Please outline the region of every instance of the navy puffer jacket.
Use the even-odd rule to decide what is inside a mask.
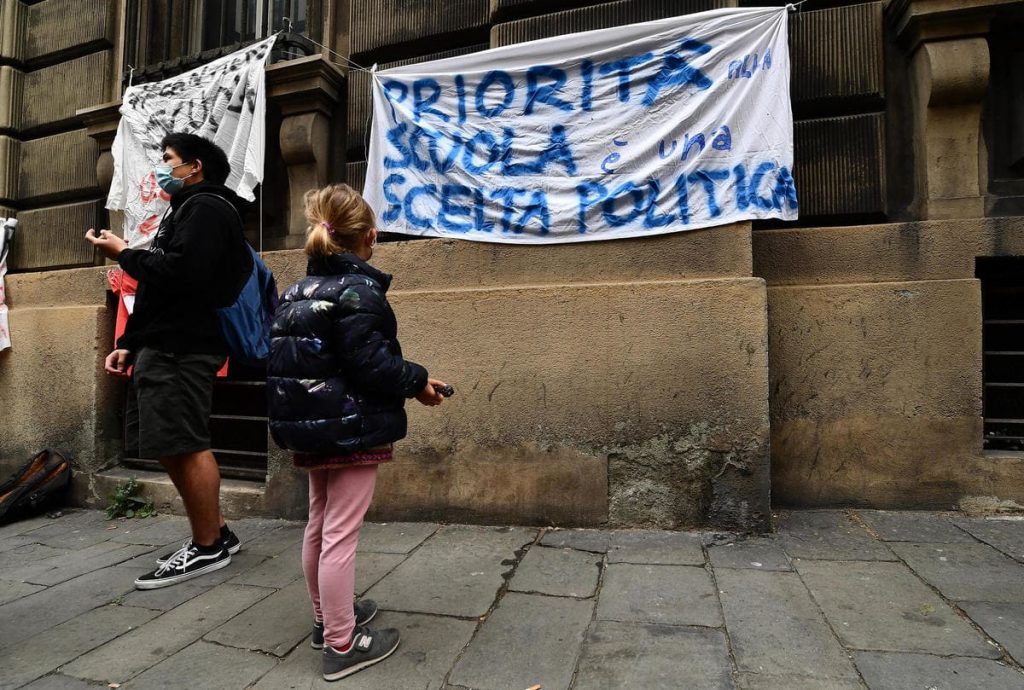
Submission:
[[[302,453],[338,455],[380,446],[403,438],[407,431],[405,399],[415,397],[427,384],[427,372],[422,366],[405,360],[397,339],[397,321],[385,295],[392,279],[351,253],[309,260],[306,277],[286,290],[273,320],[267,378],[270,430],[275,441],[280,447]]]

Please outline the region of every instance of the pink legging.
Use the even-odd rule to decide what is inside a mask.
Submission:
[[[325,622],[325,641],[336,649],[348,646],[355,628],[354,612],[355,558],[360,529],[373,495],[377,473],[377,465],[358,465],[354,466],[309,471],[309,519],[305,530],[302,554],[304,574],[316,618]]]

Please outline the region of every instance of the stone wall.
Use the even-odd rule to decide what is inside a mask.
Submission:
[[[9,264],[13,271],[96,264],[95,253],[79,241],[84,229],[97,223],[102,189],[97,174],[97,143],[87,136],[78,109],[115,99],[120,68],[120,0],[97,0],[86,5],[76,0],[45,0],[29,3],[13,0],[0,0],[0,203],[11,209],[20,221]],[[64,224],[70,221],[86,221],[86,226]]]
[[[374,515],[381,519],[432,519],[574,525],[614,524],[677,527],[705,524],[746,529],[766,527],[769,515],[767,320],[764,281],[751,277],[751,231],[747,224],[642,240],[527,248],[436,240],[380,245],[374,263],[397,276],[391,295],[407,355],[457,387],[456,396],[438,410],[410,403],[410,435],[398,448],[397,459],[382,470]],[[0,369],[0,406],[13,410],[19,431],[0,440],[0,456],[22,457],[44,443],[75,448],[83,471],[76,481],[80,501],[100,502],[106,485],[95,474],[118,463],[120,456],[117,429],[122,390],[99,371],[111,328],[100,268],[13,276],[9,283],[14,350],[4,355]],[[261,511],[292,515],[303,507],[304,476],[289,468],[286,454],[275,453]],[[282,286],[304,274],[305,256],[293,251],[266,255]]]
[[[1024,504],[1024,460],[1012,453],[982,452],[982,316],[979,281],[974,277],[976,257],[1024,255],[1024,218],[920,222],[884,225],[757,232],[754,237],[754,271],[768,281],[773,497],[778,504],[809,506],[859,505],[883,508],[949,509],[962,502],[993,499]]]
[[[570,524],[763,525],[768,512],[768,434],[777,500],[786,504],[944,507],[976,496],[1023,502],[1021,459],[981,451],[981,316],[975,258],[1024,254],[1021,217],[995,218],[1022,209],[1020,99],[1012,94],[1020,4],[1012,0],[850,2],[816,0],[790,16],[796,167],[802,219],[787,229],[768,223],[638,241],[547,248],[543,250],[433,241],[399,243],[379,248],[379,263],[398,276],[393,299],[411,356],[422,359],[460,391],[441,411],[411,408],[412,434],[383,476],[376,516]],[[78,235],[102,217],[117,106],[84,110],[117,99],[124,46],[120,31],[124,0],[98,0],[84,13],[76,0],[0,0],[0,211],[22,221],[11,261],[16,272],[95,264],[96,257]],[[17,432],[0,440],[0,456],[22,456],[44,441],[75,445],[91,482],[79,494],[82,500],[98,500],[97,471],[118,463],[118,387],[94,373],[108,340],[110,314],[98,269],[9,276],[15,351],[0,355],[0,409],[16,410]],[[403,0],[326,0],[321,35],[331,48],[366,66],[408,64],[546,37],[732,5],[764,4],[753,0],[460,0],[454,3],[414,3]],[[267,238],[267,247],[293,248],[302,242],[301,196],[307,188],[342,178],[361,189],[370,101],[367,77],[317,56],[276,64],[268,72],[272,204],[284,236]],[[245,508],[285,515],[301,513],[305,487],[283,453],[272,452],[265,490],[243,492]],[[302,273],[302,256],[282,251],[269,259],[285,284]]]

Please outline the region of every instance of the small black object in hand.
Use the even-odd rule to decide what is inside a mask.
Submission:
[[[451,397],[455,391],[454,387],[450,385],[446,385],[442,386],[437,384],[432,384],[435,391],[444,397]]]

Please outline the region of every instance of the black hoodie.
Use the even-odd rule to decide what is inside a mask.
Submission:
[[[134,308],[117,346],[135,352],[144,347],[177,353],[225,354],[226,350],[215,309],[232,303],[253,266],[237,217],[228,205],[216,199],[201,196],[190,202],[180,214],[176,213],[190,197],[203,193],[223,197],[241,213],[241,200],[227,187],[204,181],[185,188],[171,196],[171,207],[160,226],[149,250],[125,249],[117,260],[125,272],[139,282]]]

